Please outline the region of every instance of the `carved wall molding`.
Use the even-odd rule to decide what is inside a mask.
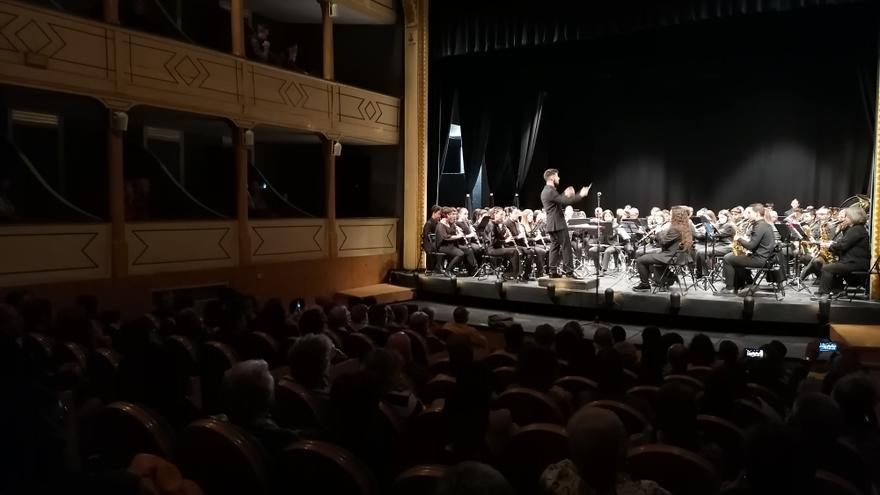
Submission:
[[[274,219],[272,220],[253,220],[249,221],[251,241],[251,258],[253,263],[262,263],[328,258],[326,219]]]
[[[303,131],[339,135],[345,138],[374,144],[397,144],[399,137],[399,99],[378,93],[245,60],[223,53],[119,27],[72,16],[11,0],[0,0],[0,82],[94,97],[115,110],[127,110],[134,105],[148,105],[227,118],[235,122],[273,125]]]
[[[397,226],[398,220],[394,218],[362,218],[358,219],[336,219],[337,239],[337,257],[367,256],[371,255],[396,253],[397,249],[396,241],[397,237]]]
[[[13,225],[0,227],[0,280],[0,287],[70,280],[110,277],[110,224],[70,224],[68,225]]]
[[[140,274],[237,266],[238,262],[237,235],[237,221],[220,221],[184,222],[166,222],[132,223],[126,224],[126,240],[128,247],[128,274]]]

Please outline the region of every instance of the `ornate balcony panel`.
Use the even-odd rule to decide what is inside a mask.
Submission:
[[[398,218],[357,218],[355,219],[337,219],[337,257],[345,257],[364,256],[395,253],[397,249],[397,230]]]
[[[113,107],[122,109],[141,104],[228,118],[244,125],[268,124],[304,131],[317,132],[343,140],[380,144],[397,144],[399,135],[398,114],[400,104],[397,98],[241,59],[231,55],[172,40],[43,9],[11,0],[0,0],[0,82],[92,96]]]
[[[126,224],[126,239],[128,246],[129,274],[144,274],[238,266],[237,222],[233,221],[205,221],[203,222],[176,222],[132,223]]]
[[[252,263],[265,263],[328,258],[326,219],[297,219],[250,220],[251,252]]]
[[[394,0],[337,0],[336,2],[341,7],[347,8],[358,12],[372,19],[377,23],[384,24],[394,24],[396,16],[394,4]]]
[[[106,224],[71,224],[69,225],[20,225],[0,227],[0,287],[81,279],[105,278],[110,276],[110,226]]]

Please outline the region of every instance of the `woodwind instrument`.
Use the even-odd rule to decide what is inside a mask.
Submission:
[[[733,240],[731,244],[731,251],[734,256],[742,256],[747,254],[745,248],[741,245],[739,241],[736,237],[739,236],[744,236],[744,229],[743,225],[749,223],[749,220],[744,220],[739,223],[735,225],[735,235]]]

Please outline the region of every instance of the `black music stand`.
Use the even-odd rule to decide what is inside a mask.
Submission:
[[[690,219],[695,228],[702,225],[705,233],[704,256],[705,269],[709,271],[709,244],[712,243],[712,254],[714,259],[715,247],[714,237],[715,229],[709,219],[704,216],[692,216]],[[714,282],[708,273],[704,273],[702,279],[703,290],[711,289],[714,293],[716,290],[712,282]],[[694,286],[696,287],[696,281],[694,281]]]

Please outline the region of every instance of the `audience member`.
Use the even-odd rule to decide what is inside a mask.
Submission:
[[[624,342],[627,338],[626,331],[622,326],[616,325],[611,327],[611,333],[612,339],[614,343]]]
[[[844,423],[844,432],[843,439],[856,450],[873,475],[875,485],[880,486],[880,429],[878,429],[877,404],[878,400],[877,383],[869,375],[862,373],[853,373],[842,378],[836,383],[833,393],[833,397],[841,411]]]
[[[541,324],[536,327],[534,336],[534,340],[537,345],[549,348],[553,348],[556,336],[556,330],[552,325],[546,324]]]
[[[442,327],[456,335],[462,335],[467,337],[477,359],[484,357],[488,351],[488,342],[485,336],[484,336],[472,326],[468,325],[469,313],[466,308],[459,306],[453,312],[453,322],[448,322]]]
[[[739,348],[735,343],[729,340],[723,340],[719,343],[718,350],[718,357],[720,358],[722,366],[738,366],[739,357],[740,353]]]
[[[569,331],[573,333],[580,339],[584,339],[584,330],[582,325],[577,321],[569,321],[562,327],[562,331]]]
[[[322,334],[307,334],[296,341],[289,353],[288,358],[290,369],[290,375],[295,382],[307,390],[318,399],[326,401],[329,397],[330,384],[329,380],[331,359],[333,346],[328,337]]]
[[[649,385],[656,385],[662,382],[663,369],[665,364],[666,358],[662,345],[660,332],[657,327],[645,327],[641,333],[642,341],[641,356],[638,373],[640,382]]]
[[[722,453],[716,445],[705,442],[700,435],[697,420],[699,409],[696,393],[690,386],[677,382],[667,382],[660,387],[654,405],[656,439],[658,443],[671,445],[688,450],[700,455],[713,463],[721,473],[722,467]]]
[[[687,355],[692,366],[712,367],[715,363],[715,348],[709,337],[703,334],[698,334],[693,337],[689,346]]]
[[[327,314],[327,329],[330,336],[336,343],[337,347],[341,347],[341,345],[350,328],[350,315],[348,309],[342,305],[334,305]]]
[[[635,372],[638,368],[638,351],[634,344],[626,341],[619,341],[613,346],[613,350],[617,352],[620,356],[625,369]]]
[[[593,342],[596,347],[597,353],[604,349],[610,349],[613,345],[613,341],[610,329],[608,327],[600,326],[594,331],[593,338]]]
[[[351,309],[350,313],[351,325],[351,331],[359,331],[368,324],[368,307],[364,304],[355,304]]]
[[[271,54],[271,44],[269,40],[269,36],[270,32],[267,26],[259,22],[256,27],[252,32],[249,38],[248,47],[248,57],[254,60],[264,63],[269,63]]]
[[[563,414],[567,416],[571,411],[572,398],[570,393],[554,385],[558,375],[559,365],[556,355],[552,349],[537,345],[528,347],[519,357],[517,368],[518,385],[545,393],[552,397]]]
[[[504,328],[504,337],[505,345],[504,350],[509,353],[515,355],[519,355],[523,350],[525,339],[525,333],[521,324],[518,323],[514,323]]]
[[[440,480],[435,491],[435,495],[513,495],[514,491],[503,475],[489,465],[472,461],[468,461],[456,465],[448,469]]]
[[[391,307],[393,319],[388,325],[389,330],[402,330],[407,328],[407,324],[409,317],[409,310],[405,304],[396,304]]]
[[[688,348],[681,344],[675,344],[670,346],[667,352],[667,360],[668,364],[665,370],[665,375],[674,374],[686,374],[688,367]]]
[[[552,465],[545,469],[541,477],[541,482],[545,493],[552,495],[597,494],[613,493],[619,495],[667,495],[668,492],[652,481],[631,481],[623,471],[625,458],[628,448],[628,436],[623,424],[614,413],[600,408],[583,407],[570,419],[566,428],[568,435],[571,458]],[[609,351],[603,350],[600,354]]]
[[[400,418],[406,420],[423,409],[422,403],[414,396],[411,384],[408,383],[402,371],[403,361],[398,352],[381,349],[375,349],[368,354],[364,361],[363,369],[370,377],[383,400],[395,410]],[[405,333],[399,332],[394,335],[406,337]]]

